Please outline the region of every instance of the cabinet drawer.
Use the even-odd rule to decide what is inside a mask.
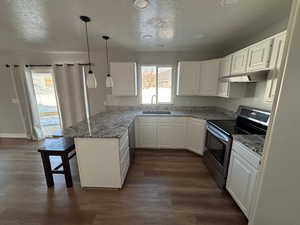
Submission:
[[[253,152],[245,146],[238,142],[234,141],[233,140],[232,149],[232,150],[238,154],[241,157],[254,167],[256,170],[259,166],[261,158],[258,154]]]

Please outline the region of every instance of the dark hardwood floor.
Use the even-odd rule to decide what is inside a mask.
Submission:
[[[125,186],[121,191],[97,189],[81,190],[75,158],[71,162],[74,186],[71,190],[66,188],[63,176],[55,174],[55,188],[48,189],[45,180],[40,155],[36,150],[38,145],[32,142],[15,140],[9,141],[0,139],[0,225],[114,225],[247,225],[247,220],[228,194],[220,190],[212,179],[203,163],[201,158],[189,152],[174,150],[136,150],[136,159],[129,171]],[[101,170],[101,164],[98,169]]]

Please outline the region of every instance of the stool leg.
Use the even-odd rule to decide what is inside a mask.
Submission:
[[[65,154],[61,156],[63,165],[65,178],[66,184],[68,188],[73,186],[71,173],[69,161],[68,156],[69,155]]]
[[[48,187],[52,187],[54,184],[52,171],[51,173],[51,167],[50,158],[48,154],[41,153],[41,156],[43,164],[45,174],[47,185]]]

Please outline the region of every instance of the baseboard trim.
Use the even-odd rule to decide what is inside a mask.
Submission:
[[[24,133],[0,133],[0,138],[21,138],[25,139],[23,138],[28,138],[26,134]]]

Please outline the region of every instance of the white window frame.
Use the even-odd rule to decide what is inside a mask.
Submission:
[[[139,103],[142,105],[148,106],[167,105],[173,105],[174,103],[174,81],[174,67],[173,65],[165,64],[141,64],[139,65],[138,66],[138,87]],[[157,78],[156,81],[156,104],[151,104],[143,103],[142,100],[142,67],[145,66],[155,66],[156,68],[156,74],[158,79],[158,69],[158,68],[167,67],[168,67],[172,68],[171,81],[171,101],[168,103],[159,103],[158,100],[158,80]]]

